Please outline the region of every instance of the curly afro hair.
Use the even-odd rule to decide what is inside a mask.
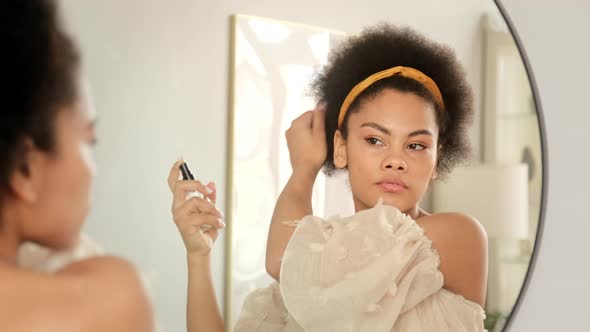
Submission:
[[[423,85],[412,79],[401,76],[393,76],[376,82],[360,94],[351,105],[340,129],[345,139],[347,135],[347,123],[350,114],[358,111],[360,104],[376,96],[385,89],[395,89],[399,91],[413,93],[432,103],[436,112],[436,117],[439,128],[437,172],[442,177],[450,172],[454,166],[465,161],[470,157],[471,150],[467,132],[473,118],[473,100],[471,88],[467,82],[465,73],[453,50],[447,46],[428,39],[409,27],[398,27],[383,23],[366,29],[359,35],[350,37],[342,42],[331,54],[327,65],[317,74],[312,83],[312,91],[317,99],[325,102],[327,109],[325,127],[328,152],[323,169],[325,174],[332,175],[336,169],[333,160],[333,138],[338,126],[338,119],[340,108],[347,95],[356,84],[375,73],[396,66],[403,66],[415,68],[433,79],[441,92],[444,102],[444,110],[437,106],[434,97]]]
[[[2,5],[0,12],[0,39],[3,45],[2,60],[0,64],[1,93],[2,107],[0,111],[0,200],[4,197],[9,189],[9,179],[16,169],[27,170],[23,163],[26,139],[30,139],[36,148],[45,151],[52,151],[55,145],[54,130],[54,119],[60,107],[71,105],[77,100],[77,75],[79,64],[79,56],[76,47],[60,26],[55,1],[49,0],[11,0]]]

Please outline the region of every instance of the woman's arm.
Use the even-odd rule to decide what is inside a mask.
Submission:
[[[307,215],[312,214],[312,191],[317,172],[314,174],[296,173],[294,172],[291,176],[277,201],[272,218],[267,241],[266,258],[266,270],[275,280],[279,281],[281,260],[287,245],[296,227],[282,223],[284,221],[291,221],[299,219]]]
[[[220,332],[224,331],[224,323],[220,313],[215,295],[211,272],[209,255],[192,255],[187,255],[188,271],[187,311],[187,326],[188,332],[208,331],[215,332]]]
[[[287,221],[294,221],[312,213],[312,191],[315,180],[326,158],[325,125],[325,107],[319,103],[315,110],[306,112],[292,122],[291,127],[286,131],[286,136],[293,172],[277,201],[269,229],[266,253],[266,271],[275,279],[279,281],[281,261],[287,245],[294,231],[294,227],[283,223]]]
[[[210,183],[206,186],[197,181],[186,181],[178,180],[182,161],[178,160],[173,166],[168,177],[168,182],[174,196],[172,209],[173,217],[183,239],[187,252],[188,278],[187,303],[187,332],[224,332],[224,323],[221,317],[216,299],[211,275],[210,258],[211,249],[218,235],[218,230],[225,227],[222,220],[223,216],[214,205],[216,201],[216,189],[214,184]],[[186,199],[188,193],[197,191],[204,195],[204,198],[194,197]],[[206,224],[209,228],[208,230],[202,229]]]

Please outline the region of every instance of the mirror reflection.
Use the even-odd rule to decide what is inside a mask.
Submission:
[[[541,179],[540,133],[529,82],[516,46],[499,14],[491,10],[480,14],[480,24],[476,27],[480,50],[458,56],[480,58],[482,71],[468,70],[466,77],[480,77],[481,81],[469,82],[479,99],[474,108],[480,122],[478,130],[480,139],[473,139],[475,153],[468,162],[452,170],[445,178],[432,181],[429,190],[421,197],[420,208],[431,213],[461,212],[475,217],[484,228],[489,246],[487,284],[483,306],[486,313],[485,328],[500,332],[515,303],[525,278],[534,243],[540,211]],[[272,242],[272,226],[267,243],[267,232],[276,201],[294,174],[288,146],[289,129],[305,109],[314,109],[314,98],[303,87],[313,80],[318,71],[330,63],[328,53],[347,37],[347,33],[258,17],[236,16],[234,26],[233,156],[230,183],[232,189],[231,230],[231,304],[229,310],[233,320],[243,314],[244,301],[255,290],[274,282],[268,263]],[[322,217],[347,216],[359,211],[355,190],[347,173],[343,172],[332,176],[318,175],[313,188],[312,202],[314,215]],[[264,188],[264,192],[275,192],[274,196],[252,197],[249,188]],[[453,236],[460,237],[468,235],[458,230]],[[311,307],[312,295],[306,304]],[[354,245],[350,244],[346,248],[354,250]]]

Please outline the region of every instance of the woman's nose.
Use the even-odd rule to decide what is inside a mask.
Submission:
[[[407,164],[403,158],[402,158],[398,155],[390,155],[384,160],[383,164],[383,168],[388,171],[390,170],[394,170],[404,172],[406,172],[408,168]]]

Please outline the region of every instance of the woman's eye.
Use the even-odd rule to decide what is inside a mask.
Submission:
[[[426,148],[424,145],[416,143],[413,143],[409,145],[409,148],[413,150],[422,150]]]
[[[382,144],[382,143],[379,139],[372,137],[368,138],[366,140],[369,144],[374,145]]]

